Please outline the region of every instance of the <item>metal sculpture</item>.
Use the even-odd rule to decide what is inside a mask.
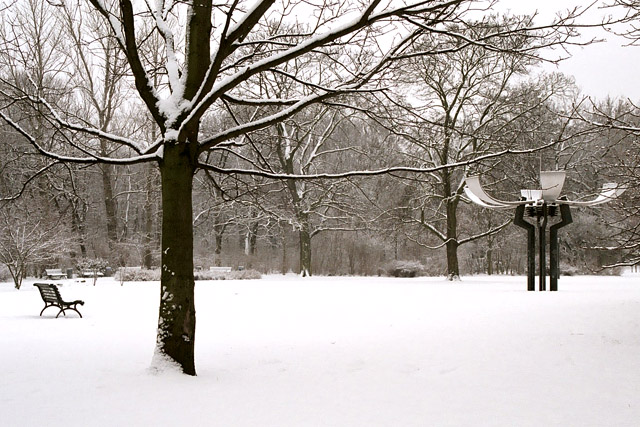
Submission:
[[[607,202],[618,197],[625,191],[624,187],[614,183],[606,183],[597,197],[589,201],[570,200],[565,196],[560,196],[566,176],[566,171],[540,171],[540,178],[541,190],[521,190],[521,199],[517,201],[504,201],[496,199],[489,195],[481,185],[479,176],[473,176],[465,178],[466,185],[464,190],[468,198],[473,202],[481,206],[493,209],[504,210],[515,208],[514,225],[527,229],[527,288],[530,292],[535,290],[535,234],[538,229],[539,269],[539,291],[546,291],[546,230],[549,220],[560,214],[560,221],[549,227],[549,263],[550,291],[558,291],[559,261],[558,229],[572,223],[570,206],[592,206]],[[535,218],[535,225],[525,220],[525,216],[531,218]]]

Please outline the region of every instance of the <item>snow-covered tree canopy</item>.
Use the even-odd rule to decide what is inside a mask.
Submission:
[[[61,149],[51,149],[35,139],[6,108],[0,109],[0,116],[22,134],[43,154],[59,161],[125,163],[162,159],[164,143],[191,143],[195,159],[208,150],[237,151],[243,144],[242,137],[292,116],[311,104],[331,102],[350,94],[385,90],[385,78],[393,76],[395,64],[409,57],[438,54],[475,46],[501,51],[507,38],[529,39],[520,49],[509,48],[512,54],[538,56],[541,47],[566,43],[574,33],[570,26],[579,12],[574,10],[551,25],[535,26],[530,17],[511,18],[509,27],[480,32],[480,37],[471,38],[465,28],[474,25],[493,4],[489,1],[349,1],[345,2],[229,1],[215,4],[209,0],[195,2],[172,0],[118,1],[88,0],[88,4],[60,0],[59,8],[67,11],[76,8],[76,16],[100,14],[110,30],[108,35],[94,33],[78,34],[75,43],[90,45],[107,37],[112,38],[129,65],[127,73],[139,96],[125,104],[130,111],[141,101],[159,129],[159,139],[150,141],[133,132],[115,133],[77,119],[60,103],[61,98],[52,99],[43,95],[42,82],[28,75],[30,83],[20,88],[5,88],[6,96],[35,107],[64,135]],[[208,114],[234,116],[233,111],[240,108],[253,110],[251,119],[204,131],[199,124]],[[279,177],[274,172],[237,157],[241,169],[227,170],[214,164],[200,162],[198,166],[221,172],[252,172]],[[128,148],[128,154],[106,155],[85,143],[86,137],[105,140]],[[105,52],[89,51],[84,62],[64,63],[69,77],[84,71],[73,68],[106,62]],[[288,90],[275,97],[260,90],[262,79],[281,80]],[[29,45],[27,34],[17,34],[8,44],[14,53]],[[425,35],[458,39],[458,43],[415,43]],[[72,88],[66,96],[77,100],[79,88]],[[65,49],[66,44],[49,45],[50,50]],[[64,75],[57,75],[58,84],[63,84]]]

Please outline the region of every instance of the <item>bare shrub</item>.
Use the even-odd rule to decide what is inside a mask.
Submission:
[[[246,270],[236,270],[228,272],[202,271],[194,272],[195,280],[248,280],[261,279],[261,273],[257,271],[252,269]]]
[[[388,276],[395,277],[417,277],[425,275],[425,268],[419,261],[405,260],[395,260],[386,265],[384,270]]]
[[[118,270],[116,274],[116,279],[121,282],[138,281],[160,281],[161,271],[158,269],[153,270],[143,269],[129,269],[126,268]]]
[[[249,270],[245,270],[225,272],[201,271],[194,273],[195,280],[244,280],[261,279],[261,273],[250,268]],[[159,269],[154,270],[140,269],[129,269],[125,268],[119,270],[116,274],[116,279],[122,282],[135,281],[159,281],[161,273]]]

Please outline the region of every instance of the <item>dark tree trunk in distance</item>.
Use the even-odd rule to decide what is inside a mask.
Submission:
[[[301,229],[299,233],[300,257],[300,273],[302,277],[312,276],[311,261],[312,257],[311,246],[311,234],[309,230],[309,226],[307,222],[303,221],[301,225]]]
[[[107,234],[110,250],[114,250],[114,245],[117,241],[117,228],[116,205],[116,200],[115,202],[112,181],[112,166],[105,164],[100,165],[105,207]],[[101,141],[101,151],[103,155],[107,155],[106,141]]]
[[[152,252],[153,240],[153,200],[152,195],[154,171],[150,167],[147,169],[146,196],[144,206],[144,217],[143,246],[143,264],[146,269],[151,269],[153,262]]]

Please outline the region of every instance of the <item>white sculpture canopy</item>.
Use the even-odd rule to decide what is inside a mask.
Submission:
[[[604,183],[600,193],[595,199],[588,201],[572,201],[559,198],[563,187],[566,175],[566,171],[540,171],[540,178],[541,190],[521,190],[521,195],[523,200],[515,201],[504,201],[496,199],[489,195],[481,185],[479,176],[473,176],[465,178],[466,185],[464,190],[468,198],[475,203],[484,207],[495,209],[508,209],[513,208],[519,205],[529,205],[540,206],[545,203],[552,204],[564,204],[574,206],[592,206],[607,202],[618,197],[624,192],[626,188],[616,183]]]

